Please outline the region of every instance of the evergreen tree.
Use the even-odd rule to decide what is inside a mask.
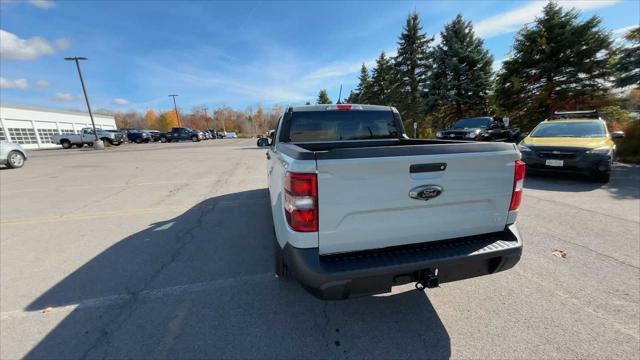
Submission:
[[[360,74],[358,78],[359,82],[353,97],[352,99],[352,103],[369,104],[371,99],[371,80],[369,74],[369,72],[364,63],[363,63],[361,67]]]
[[[625,34],[625,39],[631,44],[628,46],[621,46],[618,50],[619,56],[615,65],[615,69],[617,77],[615,84],[618,87],[634,86],[636,88],[640,88],[640,27],[637,27]]]
[[[428,96],[426,102],[428,108],[432,110],[438,107],[444,112],[447,123],[466,116],[478,115],[486,110],[486,98],[491,85],[491,68],[493,59],[488,50],[483,47],[483,40],[476,37],[471,23],[464,20],[460,14],[453,21],[445,26],[441,34],[441,41],[432,52],[434,67],[430,75]]]
[[[498,75],[496,86],[496,99],[499,106],[511,112],[511,117],[517,122],[526,127],[531,127],[554,111],[597,107],[607,102],[607,84],[611,77],[610,55],[611,41],[608,33],[600,28],[601,20],[596,15],[583,22],[578,21],[579,14],[575,9],[565,10],[556,3],[551,2],[545,6],[542,16],[536,19],[534,25],[530,28],[525,27],[517,34],[513,47],[513,57],[503,63],[503,69]]]
[[[368,104],[387,105],[391,106],[395,105],[396,96],[394,96],[397,92],[397,79],[395,70],[390,58],[386,57],[385,52],[382,52],[376,61],[376,64],[372,72],[370,84],[369,95],[366,100]]]
[[[395,81],[397,92],[394,100],[401,115],[406,122],[409,123],[422,120],[425,114],[424,108],[423,95],[426,89],[431,63],[429,53],[429,47],[433,39],[428,37],[423,33],[418,14],[414,12],[408,16],[402,32],[399,38],[398,45],[397,55],[394,60],[395,72]]]
[[[316,103],[319,104],[332,104],[332,102],[329,97],[327,92],[325,89],[321,89],[318,95],[318,97]]]

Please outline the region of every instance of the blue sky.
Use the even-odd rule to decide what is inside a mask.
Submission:
[[[496,61],[495,67],[507,56],[515,31],[539,13],[545,2],[529,1],[482,1],[288,2],[256,1],[252,2],[168,1],[96,1],[0,0],[0,97],[2,102],[66,109],[84,109],[81,87],[73,63],[63,61],[64,56],[85,56],[89,58],[82,66],[93,108],[111,109],[120,111],[153,109],[164,110],[173,107],[168,94],[175,93],[180,107],[186,111],[197,105],[206,105],[210,108],[226,105],[241,109],[249,105],[295,104],[314,100],[319,89],[326,88],[333,99],[337,99],[339,84],[343,84],[343,95],[356,86],[359,67],[364,62],[370,65],[382,50],[392,54],[406,17],[412,10],[420,13],[423,29],[428,35],[437,35],[445,24],[459,13],[472,22]],[[584,18],[597,13],[603,20],[603,27],[620,36],[623,29],[638,25],[640,21],[640,1],[561,1],[561,5],[579,8]]]

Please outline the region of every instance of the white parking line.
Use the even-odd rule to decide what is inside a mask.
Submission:
[[[140,299],[155,299],[170,296],[175,296],[183,294],[209,290],[227,286],[237,282],[260,282],[274,278],[274,273],[263,273],[233,278],[216,280],[204,282],[141,291],[136,295]],[[56,312],[70,312],[76,309],[81,309],[111,306],[121,304],[126,302],[133,298],[135,294],[118,294],[109,296],[71,301],[65,304],[27,311],[25,310],[19,310],[0,312],[0,320],[4,320],[20,318]]]

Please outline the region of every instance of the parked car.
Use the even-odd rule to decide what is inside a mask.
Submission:
[[[148,133],[144,131],[138,130],[129,130],[127,133],[127,137],[130,142],[134,142],[139,144],[142,143],[149,143],[151,140],[151,135]]]
[[[142,130],[149,134],[151,139],[153,142],[157,142],[160,141],[160,138],[162,134],[160,131],[156,130]]]
[[[195,142],[203,140],[204,135],[196,130],[190,128],[186,128],[179,127],[171,129],[171,131],[160,135],[160,142],[168,142],[188,140]]]
[[[10,168],[21,168],[27,160],[27,155],[25,151],[20,144],[9,142],[3,139],[0,143],[0,165],[4,165]]]
[[[580,111],[578,112],[557,112],[551,118],[540,123],[520,142],[519,149],[522,154],[522,159],[529,169],[536,171],[571,172],[586,174],[598,181],[606,183],[610,180],[610,174],[616,150],[616,145],[613,139],[624,137],[624,132],[618,131],[609,133],[605,121],[600,118],[595,111]]]
[[[436,133],[437,139],[460,140],[487,141],[502,141],[515,142],[519,141],[520,128],[508,128],[509,118],[493,117],[486,116],[486,117],[467,118],[458,120],[448,128]]]
[[[238,136],[236,132],[226,132],[225,137],[226,138],[231,138],[229,139],[237,138]]]
[[[51,137],[52,143],[62,145],[62,147],[66,149],[71,148],[73,144],[78,147],[81,147],[85,145],[93,145],[95,141],[95,136],[92,128],[83,128],[79,134],[56,134]],[[99,140],[100,138],[105,144],[119,146],[124,140],[122,134],[115,132],[111,132],[100,129],[96,129]]]
[[[272,146],[267,150],[268,168],[268,183],[274,230],[274,255],[275,271],[279,278],[290,276],[296,279],[312,294],[323,299],[343,299],[356,296],[388,292],[392,286],[414,282],[418,288],[436,288],[439,284],[507,270],[520,261],[522,241],[515,224],[522,195],[525,166],[515,144],[407,139],[398,110],[387,106],[337,104],[289,108],[280,120]]]

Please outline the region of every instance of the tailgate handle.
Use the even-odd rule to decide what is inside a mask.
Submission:
[[[428,164],[416,164],[410,165],[410,173],[419,173],[430,172],[445,171],[448,164],[444,163],[430,163]]]

